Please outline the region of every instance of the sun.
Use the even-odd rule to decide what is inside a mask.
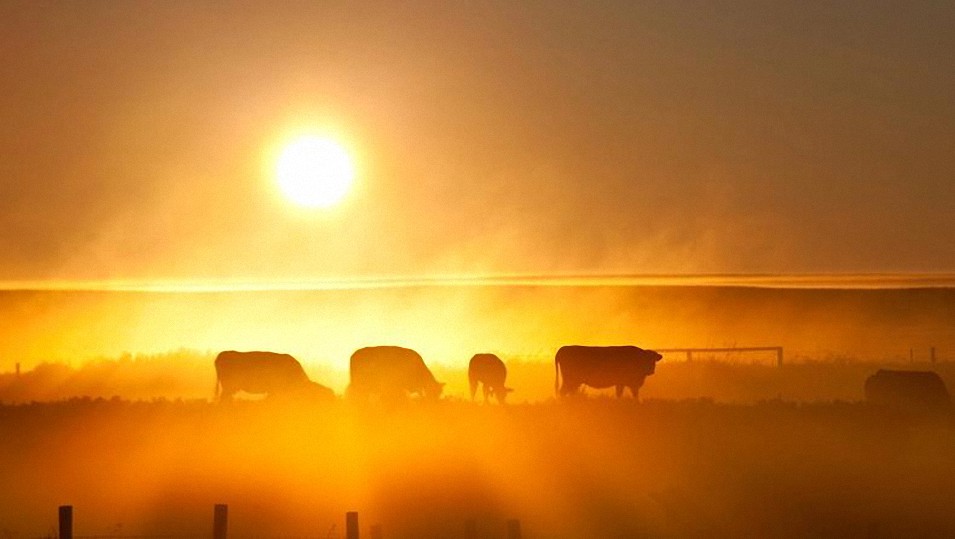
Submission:
[[[342,145],[329,138],[314,136],[302,136],[287,144],[278,157],[276,168],[277,182],[283,194],[294,203],[308,208],[328,208],[340,202],[348,193],[354,181],[355,175],[355,168],[351,157]]]

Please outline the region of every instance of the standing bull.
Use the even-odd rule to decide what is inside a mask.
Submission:
[[[348,390],[349,396],[361,398],[376,396],[381,400],[393,402],[403,398],[409,394],[417,394],[430,399],[436,399],[440,397],[444,384],[437,382],[419,354],[413,350],[396,346],[377,346],[362,348],[354,352],[350,359],[350,384]]]
[[[309,380],[300,363],[292,355],[258,351],[250,352],[223,351],[214,359],[217,377],[216,390],[216,400],[231,401],[236,392],[242,391],[254,394],[267,394],[271,397],[284,396],[313,397],[327,400],[334,397],[332,390]]]
[[[582,384],[595,388],[615,387],[617,398],[622,397],[625,388],[629,388],[632,396],[636,399],[646,377],[654,373],[656,362],[662,358],[661,354],[651,350],[646,350],[633,346],[613,346],[603,347],[581,346],[563,346],[558,351],[555,358],[555,390],[559,396],[567,396],[577,393]],[[559,383],[563,377],[563,386]]]
[[[475,399],[478,384],[481,384],[485,404],[488,400],[489,395],[494,396],[500,404],[504,404],[507,394],[513,389],[505,387],[507,372],[506,366],[500,358],[494,354],[485,353],[473,355],[469,363],[468,374],[471,399]]]

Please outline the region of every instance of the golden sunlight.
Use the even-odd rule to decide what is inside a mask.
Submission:
[[[348,192],[354,180],[355,168],[351,157],[342,145],[332,139],[314,136],[303,136],[294,140],[283,149],[277,161],[276,175],[279,186],[283,194],[291,201],[302,206],[316,208],[328,208],[341,201]]]

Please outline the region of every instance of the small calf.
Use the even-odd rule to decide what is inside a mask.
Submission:
[[[507,371],[506,367],[502,360],[494,354],[484,353],[474,355],[469,362],[468,375],[472,402],[475,398],[478,384],[482,385],[484,402],[488,401],[489,395],[495,397],[500,404],[505,404],[506,394],[514,390],[505,386]]]

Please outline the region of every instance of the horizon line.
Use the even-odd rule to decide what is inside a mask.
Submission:
[[[536,286],[559,287],[644,286],[675,286],[825,289],[894,289],[917,288],[955,288],[955,273],[933,273],[923,272],[901,273],[835,273],[766,273],[635,274],[615,273],[520,274],[417,276],[412,277],[384,276],[274,280],[241,279],[103,279],[75,280],[59,279],[37,280],[0,280],[0,291],[153,292],[184,293],[352,290],[428,287]]]

